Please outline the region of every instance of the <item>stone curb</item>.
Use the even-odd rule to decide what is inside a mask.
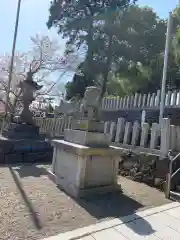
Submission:
[[[117,227],[119,225],[133,221],[140,218],[150,216],[167,210],[175,208],[180,207],[180,203],[176,202],[171,203],[167,204],[166,204],[159,207],[156,207],[142,211],[126,216],[125,216],[120,219],[121,218],[117,218],[110,220],[108,220],[92,225],[82,228],[80,228],[67,232],[59,234],[58,235],[43,239],[44,240],[76,240],[97,232],[108,229],[113,227]]]

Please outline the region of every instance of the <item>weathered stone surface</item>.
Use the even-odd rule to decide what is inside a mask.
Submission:
[[[83,145],[87,146],[102,147],[107,147],[109,146],[111,141],[110,140],[110,135],[108,134],[95,132],[91,132],[78,130],[65,129],[64,134],[64,140],[69,142]]]
[[[53,164],[52,168],[56,179],[56,183],[61,187],[69,194],[74,197],[79,197],[86,196],[87,192],[93,194],[95,190],[97,193],[108,192],[114,190],[117,183],[117,176],[119,157],[119,152],[114,149],[110,148],[100,149],[91,148],[84,146],[71,143],[60,140],[53,140],[55,148],[53,158]],[[70,146],[75,151],[66,151]],[[84,149],[84,151],[80,150]],[[103,187],[107,187],[106,189]],[[64,147],[61,146],[64,145]]]

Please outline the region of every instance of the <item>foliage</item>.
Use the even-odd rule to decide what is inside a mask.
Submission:
[[[83,65],[84,79],[87,83],[84,84],[86,85],[96,80],[100,72],[104,78],[104,82],[102,86],[102,95],[105,91],[108,74],[111,67],[112,57],[112,43],[113,39],[112,30],[112,24],[116,19],[120,12],[124,11],[131,3],[136,1],[126,0],[101,0],[97,1],[87,0],[80,0],[76,1],[68,0],[63,1],[59,0],[55,0],[51,2],[50,13],[49,19],[47,24],[50,29],[54,25],[62,35],[64,37],[68,38],[67,47],[67,51],[75,45],[78,50],[82,46],[85,50],[85,60]],[[106,52],[103,56],[99,54],[99,49],[97,52],[97,47],[101,49],[101,41],[104,51]]]
[[[48,27],[56,27],[63,36],[68,38],[67,45],[67,50],[71,50],[74,45],[78,49],[85,49],[85,59],[80,68],[84,77],[75,76],[72,82],[67,83],[66,87],[68,100],[74,96],[82,97],[86,86],[99,84],[99,78],[103,94],[106,93],[113,95],[118,95],[123,96],[137,91],[142,93],[153,92],[160,88],[161,84],[164,55],[165,39],[167,24],[167,20],[160,19],[153,9],[146,7],[141,7],[130,4],[134,1],[120,1],[116,0],[106,1],[94,1],[90,0],[66,1],[54,0],[51,4]],[[179,72],[180,62],[180,9],[178,6],[173,13],[173,28],[174,38],[170,49],[167,73],[167,88],[175,88],[180,87],[180,76]]]

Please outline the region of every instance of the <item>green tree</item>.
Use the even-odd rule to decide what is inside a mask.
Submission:
[[[102,35],[106,40],[106,50],[107,54],[103,60],[103,70],[104,82],[102,86],[102,94],[105,92],[108,75],[109,70],[110,71],[112,60],[112,45],[113,37],[112,32],[112,25],[119,11],[124,11],[131,3],[136,1],[134,0],[101,0],[97,1],[93,0],[80,0],[76,1],[68,0],[63,1],[61,0],[53,0],[51,3],[49,20],[47,24],[50,29],[53,25],[58,28],[58,32],[62,34],[62,36],[68,38],[67,46],[67,50],[69,49],[69,45],[75,45],[79,49],[82,45],[86,51],[86,56],[83,67],[84,71],[84,76],[87,82],[93,82],[96,78],[100,71],[95,72],[97,62],[96,60],[97,54],[94,49],[97,49],[96,35],[99,34],[98,27],[103,25],[108,26],[108,30],[110,30],[108,34],[102,32],[102,26],[101,31]]]

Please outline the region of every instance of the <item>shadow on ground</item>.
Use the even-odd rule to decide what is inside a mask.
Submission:
[[[155,232],[150,223],[143,218],[139,217],[136,213],[140,208],[144,207],[142,204],[131,198],[123,194],[123,191],[119,192],[117,192],[104,194],[99,196],[95,196],[89,197],[84,199],[76,200],[77,203],[84,208],[94,217],[100,220],[100,219],[111,218],[118,218],[124,222],[126,226],[132,230],[132,231],[140,236],[147,236],[152,234]],[[141,224],[134,224],[136,223],[131,221],[134,219],[137,219],[141,221]]]
[[[139,235],[143,236],[147,236],[154,233],[155,232],[149,223],[144,219],[139,217],[136,213],[136,211],[144,206],[140,203],[133,199],[123,194],[122,190],[121,192],[108,193],[106,194],[93,196],[91,197],[80,199],[74,199],[76,202],[94,217],[98,219],[98,220],[112,218],[118,218],[124,222],[128,228],[132,229],[131,230]],[[143,227],[140,227],[136,224],[132,223],[131,219],[140,219],[141,221],[141,226],[143,223]],[[132,217],[125,218],[125,216],[129,216],[127,215],[132,215]]]
[[[38,166],[40,165],[33,164],[31,165],[19,165],[19,166],[14,168],[18,173],[21,178],[32,176],[35,177],[39,177],[44,175],[48,175],[48,172],[46,168],[42,167]]]
[[[126,226],[136,233],[141,236],[148,235],[152,234],[154,231],[150,224],[144,219],[139,217],[136,213],[138,210],[143,208],[148,205],[144,204],[144,205],[132,198],[135,197],[127,196],[122,190],[118,192],[109,193],[101,195],[95,195],[81,199],[73,199],[69,200],[69,196],[61,191],[54,184],[54,190],[57,190],[53,196],[53,197],[64,199],[60,201],[58,200],[53,211],[60,212],[62,216],[65,215],[65,211],[69,211],[68,209],[64,209],[60,210],[62,203],[73,201],[79,205],[74,204],[77,206],[78,210],[70,214],[68,218],[69,224],[71,226],[69,230],[73,229],[72,225],[74,224],[72,218],[73,214],[77,213],[77,215],[82,213],[82,208],[90,215],[94,218],[98,220],[102,220],[110,218],[118,218],[125,222]],[[38,215],[31,201],[28,197],[25,191],[21,182],[21,178],[32,176],[37,178],[41,178],[41,176],[48,175],[47,168],[37,164],[28,165],[9,166],[9,169],[15,183],[22,197],[31,216],[34,226],[38,231],[44,229],[41,218],[41,214]],[[132,218],[139,218],[143,227],[138,227],[140,226],[127,220],[127,218],[121,218],[128,215],[133,215]],[[53,223],[53,226],[50,226],[50,229],[57,224],[59,231],[60,231],[62,222],[68,219],[61,217],[63,218]],[[48,199],[46,199],[46,208],[50,209],[49,208],[53,199],[49,198],[52,195],[48,195]],[[82,226],[84,221],[83,218],[79,217],[80,224],[76,224],[76,227]],[[44,180],[41,186],[41,188],[44,188]],[[48,221],[47,225],[52,223]],[[53,187],[50,183],[49,187]],[[92,221],[88,223],[88,224],[92,224]],[[97,221],[93,220],[94,224]],[[47,216],[49,213],[44,214]]]
[[[32,203],[26,194],[26,193],[23,188],[23,185],[22,185],[20,180],[15,171],[10,165],[9,168],[9,169],[13,179],[23,199],[29,212],[35,227],[39,230],[42,228],[42,225],[40,220],[38,216],[39,215],[37,215]]]

